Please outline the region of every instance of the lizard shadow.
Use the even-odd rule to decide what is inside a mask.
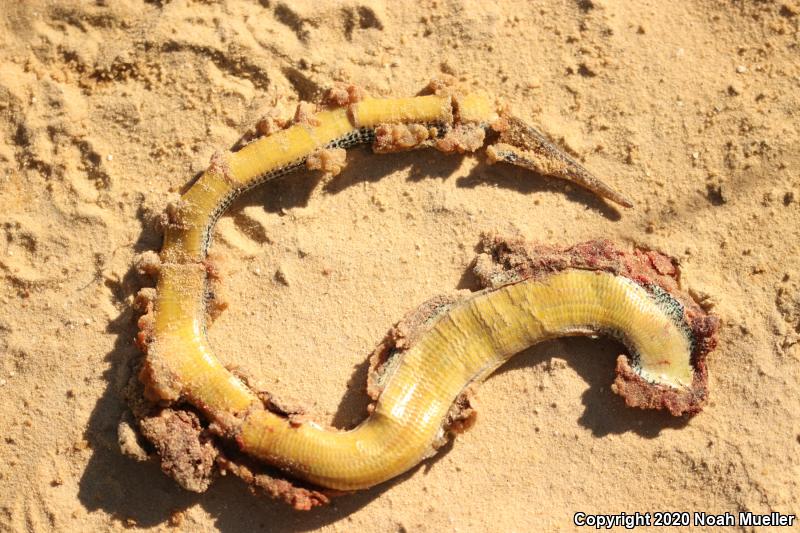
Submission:
[[[526,195],[543,192],[561,192],[569,202],[582,204],[588,209],[612,221],[617,221],[621,219],[621,215],[617,208],[595,194],[579,186],[572,184],[565,180],[537,173],[531,170],[517,167],[505,163],[489,164],[480,158],[477,164],[468,175],[458,179],[457,186],[464,188],[473,188],[483,185],[491,185],[517,191]]]
[[[684,427],[689,422],[689,417],[675,417],[664,411],[645,410],[627,407],[623,398],[613,392],[610,388],[615,376],[616,360],[618,355],[627,351],[619,342],[606,338],[593,339],[585,337],[565,337],[540,343],[522,352],[498,369],[495,375],[522,369],[542,368],[549,373],[559,372],[559,368],[552,364],[552,358],[562,358],[589,386],[582,395],[581,401],[585,409],[576,422],[597,437],[632,432],[649,439],[658,437],[662,430],[668,428],[676,429]]]
[[[378,158],[374,157],[366,149],[349,151],[350,165],[339,175],[324,186],[327,193],[335,194],[360,183],[376,182],[392,172],[408,169],[408,182],[418,182],[436,178],[444,180],[453,175],[463,164],[467,156],[455,154],[442,154],[434,150],[423,150],[385,154]],[[613,206],[589,191],[562,180],[542,175],[532,171],[505,164],[488,164],[482,156],[472,157],[475,163],[467,175],[456,179],[456,186],[460,188],[473,189],[483,185],[491,185],[518,192],[526,196],[547,192],[560,192],[571,202],[578,203],[612,221],[618,221],[621,217],[619,211]]]

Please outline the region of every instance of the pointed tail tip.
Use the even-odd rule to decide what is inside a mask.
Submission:
[[[582,172],[575,174],[571,173],[565,178],[579,185],[592,192],[598,196],[626,208],[634,208],[634,203],[628,197],[612,188],[581,167]]]
[[[604,185],[599,186],[601,187],[593,188],[586,187],[599,196],[607,200],[626,208],[633,208],[634,204],[628,197]]]
[[[633,208],[634,206],[633,202],[631,200],[624,196],[620,195],[615,199],[613,199],[613,201],[626,208]]]

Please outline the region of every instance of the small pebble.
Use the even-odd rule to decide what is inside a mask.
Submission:
[[[729,95],[734,96],[740,95],[743,91],[743,89],[740,83],[736,82],[733,83],[728,86],[728,91]]]
[[[290,286],[291,282],[291,276],[289,275],[285,266],[281,266],[275,271],[274,279],[285,286]]]
[[[736,72],[740,74],[746,73],[747,71],[747,67],[743,65],[738,65],[736,68]]]

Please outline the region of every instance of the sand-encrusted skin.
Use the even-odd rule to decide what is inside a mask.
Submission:
[[[155,447],[159,456],[162,469],[185,489],[194,492],[204,492],[210,484],[215,474],[214,464],[219,452],[202,426],[197,415],[187,410],[166,408],[156,415],[146,417],[140,420],[139,425],[141,432]]]
[[[307,511],[315,507],[324,506],[330,503],[330,498],[337,493],[333,491],[326,492],[299,486],[295,482],[268,474],[264,472],[259,472],[253,467],[242,462],[238,462],[221,455],[216,461],[222,472],[234,474],[244,481],[253,493],[261,493],[271,498],[282,502],[300,511]]]
[[[208,169],[167,209],[163,222],[166,237],[159,257],[143,261],[141,270],[159,275],[156,294],[142,295],[139,343],[147,355],[138,373],[150,410],[140,418],[140,428],[153,440],[165,471],[190,490],[204,490],[212,476],[207,445],[220,453],[220,441],[235,442],[241,452],[264,461],[308,483],[339,490],[353,490],[372,486],[407,471],[446,441],[447,436],[468,428],[475,420],[473,388],[513,354],[545,337],[583,332],[596,320],[587,314],[599,309],[598,323],[625,329],[632,338],[643,328],[637,346],[649,345],[641,353],[664,356],[667,367],[688,374],[688,338],[672,318],[665,315],[643,289],[653,272],[635,268],[636,262],[600,243],[587,243],[571,249],[540,248],[542,257],[503,252],[502,246],[523,249],[520,243],[495,238],[492,256],[481,255],[475,269],[488,288],[478,293],[461,293],[432,299],[403,320],[374,352],[367,391],[374,401],[369,419],[353,430],[340,432],[319,426],[301,415],[286,414],[276,399],[257,391],[215,359],[204,333],[205,326],[225,304],[204,300],[210,284],[219,284],[216,262],[206,257],[213,224],[234,197],[250,187],[308,165],[332,173],[340,168],[342,149],[372,141],[377,152],[432,146],[444,152],[470,152],[482,147],[487,130],[506,132],[500,141],[515,142],[513,120],[500,116],[484,95],[464,95],[439,86],[433,95],[385,100],[370,99],[349,90],[339,91],[332,101],[347,103],[347,107],[316,112],[316,106],[299,106],[294,125],[244,146],[239,152],[215,155]],[[217,464],[271,495],[304,510],[327,502],[327,494],[286,482],[269,474],[257,474],[244,462],[218,453]],[[622,367],[619,389],[633,405],[668,409],[675,414],[698,408],[705,394],[697,400],[677,399],[638,382]],[[620,199],[609,189],[587,179],[587,171],[549,143],[538,156],[552,159],[554,174],[568,177],[610,199]],[[666,291],[676,288],[677,270],[663,255],[647,255],[651,269],[658,274]],[[561,313],[551,316],[526,299],[537,294]],[[201,457],[199,470],[187,469],[179,450],[191,457]],[[209,425],[200,425],[195,411],[181,407],[190,403]],[[664,349],[649,340],[666,334]],[[592,307],[583,305],[583,293],[592,297]],[[585,270],[603,271],[603,276],[586,276]],[[678,372],[670,383],[685,383]],[[636,325],[639,312],[649,320]],[[169,436],[170,423],[181,429]],[[570,297],[569,303],[560,303],[560,294]],[[437,363],[439,351],[450,354]],[[505,161],[517,164],[516,156]]]

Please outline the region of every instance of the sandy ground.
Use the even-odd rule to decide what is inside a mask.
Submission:
[[[373,6],[369,3],[181,0],[55,2],[2,0],[0,9],[0,390],[0,531],[221,530],[480,531],[571,530],[574,512],[729,511],[800,513],[800,266],[800,88],[799,3],[789,1],[670,1],[556,0],[504,3],[401,0]],[[280,397],[304,402],[319,420],[347,427],[364,414],[365,357],[395,321],[426,298],[474,283],[466,273],[481,231],[491,230],[564,245],[596,236],[638,241],[680,257],[685,285],[709,296],[724,324],[710,363],[712,398],[705,411],[689,421],[627,408],[609,389],[619,345],[607,340],[572,339],[547,343],[522,353],[481,387],[479,423],[448,450],[395,482],[337,500],[331,507],[304,514],[250,494],[237,479],[221,479],[204,495],[183,492],[154,465],[137,463],[120,455],[115,427],[125,407],[119,392],[137,352],[132,297],[144,281],[129,269],[134,253],[160,246],[153,222],[169,195],[206,167],[213,151],[230,147],[273,106],[289,116],[298,99],[310,99],[337,79],[358,83],[374,95],[412,95],[441,71],[504,98],[519,115],[541,127],[637,204],[623,212],[561,182],[473,159],[425,152],[378,156],[356,149],[346,170],[323,190],[311,172],[255,190],[237,203],[219,225],[213,250],[224,256],[231,305],[210,331],[220,357],[262,379]]]

